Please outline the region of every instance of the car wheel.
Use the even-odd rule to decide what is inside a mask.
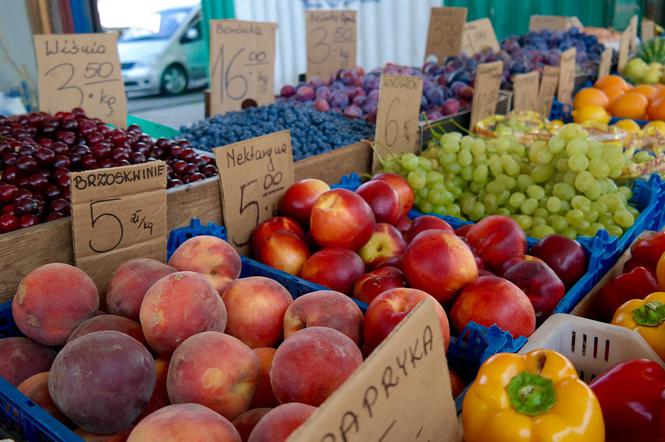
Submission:
[[[164,94],[171,95],[177,95],[183,93],[187,87],[187,77],[183,68],[177,65],[169,65],[164,71],[161,77],[161,90]]]

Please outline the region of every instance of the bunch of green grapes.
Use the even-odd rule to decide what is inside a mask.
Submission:
[[[621,236],[634,222],[639,212],[627,203],[632,197],[631,188],[617,185],[613,179],[619,177],[627,161],[620,145],[600,143],[589,139],[585,130],[577,124],[568,124],[547,141],[535,141],[529,148],[510,135],[488,140],[458,133],[446,133],[431,142],[429,146],[420,156],[410,153],[392,157],[385,162],[384,169],[404,175],[416,194],[415,204],[422,212],[453,216],[477,221],[493,213],[513,217],[530,236],[538,238],[557,233],[574,239],[577,235],[594,236],[601,228],[616,236]]]

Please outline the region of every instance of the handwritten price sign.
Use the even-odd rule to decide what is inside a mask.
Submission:
[[[425,59],[431,55],[436,56],[439,62],[443,62],[447,56],[458,56],[462,48],[462,37],[467,15],[467,8],[461,7],[433,7],[431,11],[426,50],[425,55]]]
[[[349,69],[355,67],[356,63],[357,39],[356,11],[306,11],[307,61],[307,78],[318,77],[326,81],[340,69]]]
[[[538,111],[539,81],[539,74],[536,70],[532,72],[513,76],[514,104],[514,111]]]
[[[499,96],[499,92],[503,68],[503,62],[497,60],[496,62],[480,64],[477,69],[475,80],[475,89],[472,103],[471,126],[472,130],[478,121],[495,114]]]
[[[117,49],[117,34],[65,34],[63,35],[35,35],[34,39],[38,70],[39,96],[40,110],[48,112],[69,111],[77,106],[83,108],[89,116],[96,117],[120,127],[126,127],[126,98]]]
[[[211,20],[210,29],[210,65],[211,85],[210,106],[212,114],[223,114],[230,111],[236,111],[249,107],[269,104],[274,101],[274,76],[276,24],[231,20]]]
[[[540,85],[539,95],[539,112],[546,118],[549,116],[559,80],[559,66],[544,66],[544,68]]]
[[[487,17],[466,23],[463,30],[463,34],[462,51],[469,55],[473,55],[482,51],[487,48],[491,48],[495,52],[499,51],[499,44],[491,22]]]
[[[611,67],[612,65],[612,61],[613,49],[608,47],[604,49],[604,50],[601,54],[601,58],[599,66],[598,74],[598,78],[605,76],[610,74]]]
[[[76,265],[86,271],[100,287],[104,287],[111,274],[120,263],[129,259],[139,257],[147,257],[165,261],[165,254],[167,226],[166,221],[166,164],[160,160],[144,164],[72,173],[71,188],[73,240]]]
[[[557,97],[560,101],[566,104],[572,104],[572,95],[574,90],[575,84],[576,60],[576,48],[569,48],[561,54],[560,61],[560,66],[559,81]]]
[[[383,74],[381,78],[380,91],[375,132],[375,142],[379,151],[386,154],[396,154],[417,151],[418,143],[420,99],[423,87],[423,80],[417,77],[389,75]],[[372,168],[377,169],[379,165],[378,157],[375,151]]]
[[[258,224],[276,215],[281,197],[286,190],[294,181],[294,175],[291,140],[289,131],[281,131],[214,149],[220,177],[220,189],[222,198],[223,216],[229,242],[243,255],[249,252],[251,234]]]

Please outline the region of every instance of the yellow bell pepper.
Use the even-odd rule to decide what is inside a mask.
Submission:
[[[481,367],[477,377],[465,396],[462,413],[465,442],[526,442],[531,441],[548,442],[604,442],[604,423],[599,402],[590,388],[579,378],[574,366],[562,355],[554,351],[540,349],[524,354],[499,353],[488,359]]]
[[[637,331],[660,357],[661,359],[665,359],[665,292],[655,292],[642,299],[633,299],[626,302],[617,309],[611,323]]]

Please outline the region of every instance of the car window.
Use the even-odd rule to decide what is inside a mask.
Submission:
[[[189,25],[188,27],[182,35],[181,39],[181,43],[186,43],[203,40],[202,39],[201,21],[197,18],[195,22]]]
[[[125,42],[130,41],[153,40],[167,39],[173,36],[190,14],[192,9],[186,8],[180,8],[161,11],[150,15],[146,18],[144,27],[128,28],[119,39]]]

